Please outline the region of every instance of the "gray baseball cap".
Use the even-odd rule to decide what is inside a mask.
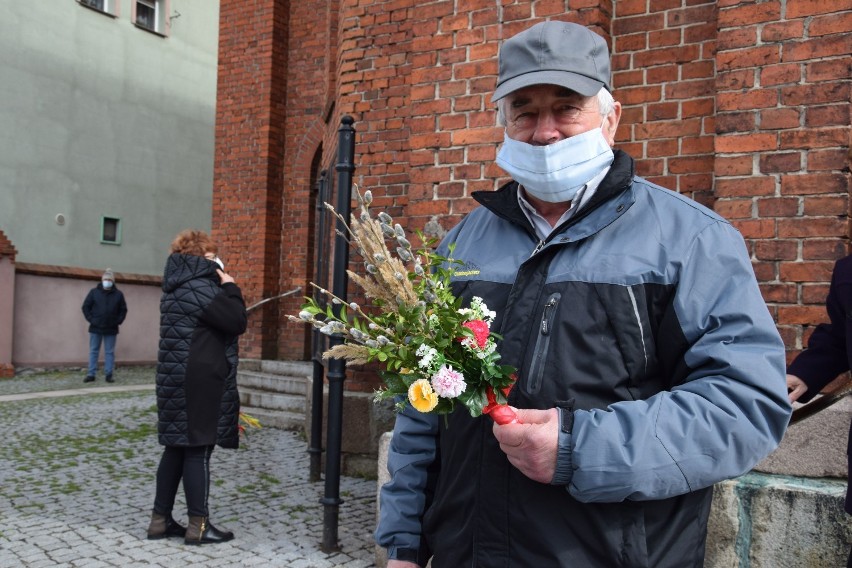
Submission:
[[[564,87],[586,96],[593,96],[603,87],[610,91],[610,58],[607,44],[601,36],[578,24],[558,21],[547,21],[536,24],[508,39],[502,44],[499,54],[499,69],[497,87],[492,97],[494,102],[521,88],[539,84],[551,84]]]

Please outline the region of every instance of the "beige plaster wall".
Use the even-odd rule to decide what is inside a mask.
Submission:
[[[97,281],[43,276],[18,273],[15,277],[14,331],[12,361],[16,367],[43,367],[86,364],[88,360],[88,325],[80,309],[89,290],[97,285]],[[123,292],[128,308],[127,318],[120,328],[116,349],[116,363],[152,363],[156,361],[159,330],[159,302],[161,290],[158,286],[117,283],[118,288]]]

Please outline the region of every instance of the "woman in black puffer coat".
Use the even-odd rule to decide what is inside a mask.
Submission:
[[[172,243],[164,274],[156,387],[159,443],[165,447],[157,472],[156,495],[147,538],[156,539],[172,536],[183,537],[187,544],[205,544],[232,540],[233,532],[217,530],[208,520],[208,498],[210,483],[210,458],[215,444],[225,448],[237,448],[239,444],[239,398],[236,381],[238,358],[238,336],[246,330],[247,314],[241,292],[216,256],[216,246],[205,232],[186,229]],[[189,526],[185,529],[172,518],[175,496],[182,479],[189,517]]]

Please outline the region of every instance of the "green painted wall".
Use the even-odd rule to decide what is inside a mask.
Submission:
[[[0,0],[0,203],[0,226],[18,250],[17,261],[99,269],[108,266],[119,272],[160,274],[172,237],[187,226],[209,230],[211,219],[219,4],[217,0],[173,0],[160,2],[172,17],[166,38],[136,27],[131,20],[131,0],[120,0],[117,18],[80,6],[75,0]],[[122,238],[120,246],[100,243],[102,216],[121,218]],[[66,218],[63,226],[55,221],[59,213]]]

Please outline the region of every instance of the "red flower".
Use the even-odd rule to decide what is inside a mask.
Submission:
[[[473,332],[476,343],[480,349],[484,348],[487,342],[489,334],[489,328],[487,323],[482,320],[472,320],[464,323],[463,326],[469,329]]]

